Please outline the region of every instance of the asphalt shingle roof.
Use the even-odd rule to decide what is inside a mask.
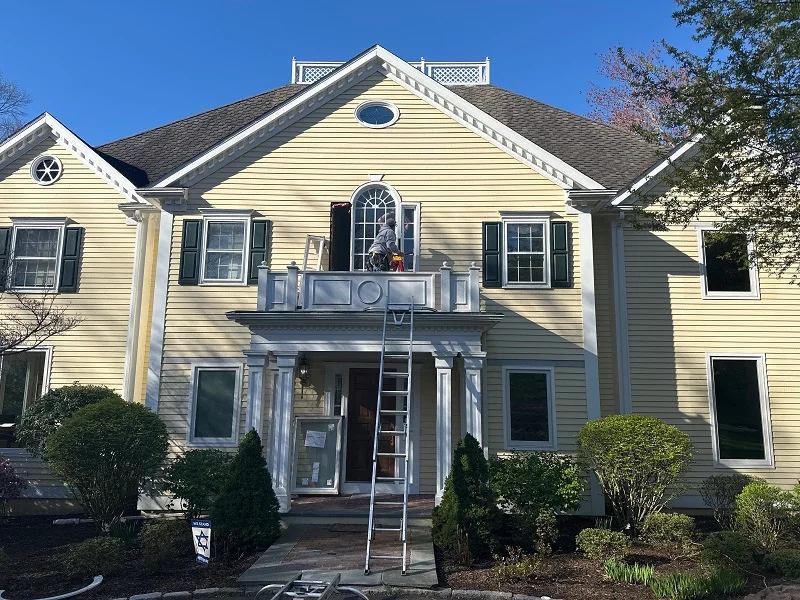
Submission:
[[[450,86],[455,93],[515,131],[608,188],[624,186],[662,157],[658,149],[634,135],[492,85]],[[100,146],[95,149],[135,185],[141,187],[151,184],[261,117],[302,90],[306,85],[291,84]]]

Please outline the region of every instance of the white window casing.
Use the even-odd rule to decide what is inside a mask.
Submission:
[[[511,216],[511,214],[502,214],[503,230],[503,270],[502,275],[504,288],[551,288],[551,270],[550,261],[551,251],[550,228],[550,218],[546,216]],[[509,281],[510,256],[527,257],[534,259],[538,256],[542,256],[542,279],[533,281]],[[518,228],[520,226],[540,226],[542,231],[542,251],[534,250],[532,245],[530,249],[511,248],[509,232]],[[538,237],[531,231],[529,238],[532,244]],[[531,271],[535,268],[532,261]]]
[[[505,450],[555,450],[557,446],[555,388],[555,376],[553,367],[539,366],[534,367],[518,366],[504,366],[502,370],[502,383],[504,430],[504,443]],[[511,417],[511,395],[510,376],[519,373],[527,373],[542,374],[546,376],[548,427],[549,440],[516,440],[512,438]]]
[[[8,284],[8,289],[20,292],[57,292],[61,274],[64,232],[68,218],[12,218],[11,260],[9,261]],[[37,243],[28,237],[35,232],[39,235],[55,235],[55,246],[51,254],[45,255],[34,255],[22,250],[18,252],[17,245],[27,243]],[[32,273],[35,281],[39,279],[39,268],[44,263],[52,263],[52,281],[48,281],[41,285],[31,282],[29,277]],[[16,281],[21,275],[24,281],[17,285]],[[50,268],[45,274],[49,280]]]
[[[745,292],[725,291],[713,291],[708,289],[706,246],[704,240],[704,233],[717,231],[717,227],[709,223],[705,223],[696,225],[698,240],[698,254],[700,266],[700,274],[701,296],[704,299],[715,300],[733,300],[760,299],[759,273],[756,264],[750,264],[749,272],[750,290]],[[754,245],[752,241],[748,241],[748,252],[752,257],[754,250]]]
[[[720,468],[774,469],[774,459],[768,385],[765,354],[729,353],[715,353],[706,354],[707,381],[709,397],[709,405],[713,458],[714,466]],[[755,362],[757,367],[759,398],[764,455],[764,459],[721,459],[720,454],[720,448],[719,435],[720,427],[717,414],[717,400],[716,395],[713,362],[718,359],[725,360]]]
[[[199,285],[247,285],[247,272],[249,264],[250,240],[252,225],[252,210],[232,211],[213,209],[200,210],[203,214],[202,244],[201,261],[199,273]],[[207,275],[206,271],[209,266],[209,254],[238,254],[241,258],[238,277],[219,278]],[[216,226],[224,226],[230,224],[241,224],[243,231],[242,243],[241,247],[221,248],[211,248],[209,242],[212,229]]]
[[[191,368],[191,375],[189,411],[189,424],[187,434],[187,447],[235,447],[238,443],[241,407],[243,372],[244,366],[242,362],[220,360],[201,363],[192,363]],[[231,417],[231,435],[227,437],[195,437],[195,431],[197,420],[198,397],[201,372],[235,372]]]

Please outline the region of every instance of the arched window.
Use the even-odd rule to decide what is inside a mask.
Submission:
[[[369,185],[361,190],[356,196],[353,205],[353,271],[364,271],[369,248],[381,226],[388,216],[393,216],[397,220],[398,210],[398,202],[396,197],[385,185]]]

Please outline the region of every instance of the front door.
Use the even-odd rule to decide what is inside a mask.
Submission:
[[[370,482],[372,474],[372,462],[379,377],[379,369],[352,368],[350,372],[349,394],[347,408],[346,480],[350,482]],[[381,457],[378,462],[378,476],[391,477],[395,476],[395,461],[390,457]],[[382,436],[379,445],[379,452],[395,452],[395,436]],[[397,419],[393,416],[388,416],[382,419],[382,429],[394,429]],[[395,397],[384,398],[383,406],[386,410],[395,408]],[[384,389],[393,389],[394,380],[388,379],[384,381]]]

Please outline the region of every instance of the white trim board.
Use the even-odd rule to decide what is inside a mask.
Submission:
[[[145,406],[154,412],[158,411],[164,342],[167,296],[168,291],[173,229],[173,214],[166,211],[161,211],[160,218],[156,265],[156,274],[153,293],[150,343],[146,384],[146,395]]]
[[[34,146],[46,140],[48,136],[65,149],[73,156],[96,174],[118,193],[125,197],[127,201],[150,205],[137,194],[135,186],[125,177],[114,168],[93,149],[53,116],[46,112],[0,144],[0,170],[9,163],[28,151]]]
[[[383,73],[413,93],[466,127],[563,188],[605,189],[600,184],[484,112],[409,64],[380,46],[374,46],[271,111],[264,116],[155,182],[152,188],[166,188],[183,181],[194,184],[257,145],[262,143],[304,116],[374,73]]]

